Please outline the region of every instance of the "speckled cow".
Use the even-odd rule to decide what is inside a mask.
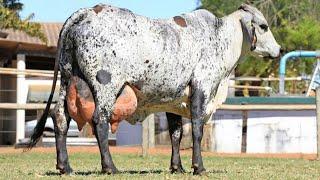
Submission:
[[[148,114],[156,112],[167,112],[170,136],[173,148],[170,168],[172,172],[184,172],[180,159],[179,148],[182,135],[182,126],[181,117],[190,118],[192,123],[193,150],[192,159],[192,165],[195,174],[202,174],[205,170],[202,160],[200,146],[203,133],[203,127],[205,123],[225,99],[227,94],[227,83],[230,72],[234,69],[242,55],[250,51],[257,55],[275,57],[279,56],[280,47],[276,42],[263,15],[255,8],[248,5],[242,5],[236,12],[219,19],[206,10],[200,10],[167,19],[151,19],[134,14],[130,10],[100,4],[92,8],[81,9],[73,14],[65,23],[60,35],[53,90],[57,79],[58,64],[61,72],[60,97],[53,114],[55,127],[57,154],[57,168],[62,173],[71,173],[66,147],[66,135],[71,117],[76,120],[80,129],[87,121],[92,125],[98,142],[101,154],[102,171],[108,173],[116,173],[117,169],[114,165],[108,147],[108,139],[109,121],[114,132],[120,119],[124,119],[133,124],[144,119]],[[34,146],[42,134],[52,98],[52,92],[45,112],[39,121],[31,138],[30,147]]]

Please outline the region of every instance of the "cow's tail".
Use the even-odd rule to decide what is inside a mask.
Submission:
[[[28,149],[30,149],[35,146],[41,137],[44,131],[46,122],[47,121],[47,117],[49,113],[50,108],[52,101],[54,93],[57,80],[58,72],[58,58],[56,58],[55,62],[54,71],[54,75],[53,82],[50,95],[45,109],[44,112],[39,120],[36,125],[30,138],[30,141],[28,145]]]
[[[29,150],[33,148],[37,143],[40,139],[43,134],[45,127],[45,126],[50,109],[54,93],[58,75],[59,65],[59,60],[63,54],[63,47],[65,43],[63,42],[69,37],[67,37],[68,31],[70,27],[82,20],[86,17],[86,10],[88,9],[80,9],[80,10],[71,15],[64,24],[60,32],[57,50],[57,55],[55,61],[53,82],[50,95],[45,109],[41,117],[37,123],[30,138],[30,140],[26,149],[24,150]]]

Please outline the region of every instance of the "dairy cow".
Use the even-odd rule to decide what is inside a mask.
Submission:
[[[59,99],[52,114],[54,120],[57,152],[57,168],[62,173],[71,173],[66,147],[66,135],[71,117],[76,120],[80,129],[88,121],[92,126],[99,145],[101,156],[102,171],[110,174],[118,171],[113,162],[108,147],[108,140],[109,122],[114,133],[120,120],[124,119],[133,124],[144,119],[148,114],[156,112],[167,112],[170,136],[172,144],[172,155],[170,168],[172,172],[184,172],[181,162],[179,151],[179,147],[182,134],[182,126],[181,117],[190,118],[192,123],[192,134],[193,142],[192,165],[195,174],[202,174],[205,170],[202,160],[200,144],[203,134],[203,127],[205,123],[225,99],[227,94],[227,83],[229,75],[244,54],[249,53],[265,57],[279,57],[280,47],[275,40],[262,13],[254,7],[244,4],[235,12],[223,18],[217,18],[207,10],[198,10],[168,19],[151,19],[135,14],[128,10],[107,5],[100,4],[92,8],[81,9],[74,13],[65,23],[60,34],[53,86],[45,111],[38,123],[31,138],[30,147],[34,146],[42,135],[52,98],[57,78],[58,66],[61,73],[61,82]]]

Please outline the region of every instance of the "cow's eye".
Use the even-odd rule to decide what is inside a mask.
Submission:
[[[260,28],[266,32],[268,31],[268,25],[264,24],[262,24],[258,26],[260,27]]]

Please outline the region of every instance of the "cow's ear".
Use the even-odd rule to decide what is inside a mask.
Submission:
[[[253,32],[252,34],[253,30],[252,32],[253,27],[252,22],[250,20],[240,19],[241,24],[243,32],[244,32],[244,34],[248,35],[250,42],[253,38]]]
[[[249,41],[251,45],[251,50],[253,51],[255,49],[256,41],[257,41],[255,32],[255,28],[252,23],[252,20],[251,19],[247,19],[244,18],[240,19],[241,24],[242,28],[242,29],[244,33],[248,38]]]

